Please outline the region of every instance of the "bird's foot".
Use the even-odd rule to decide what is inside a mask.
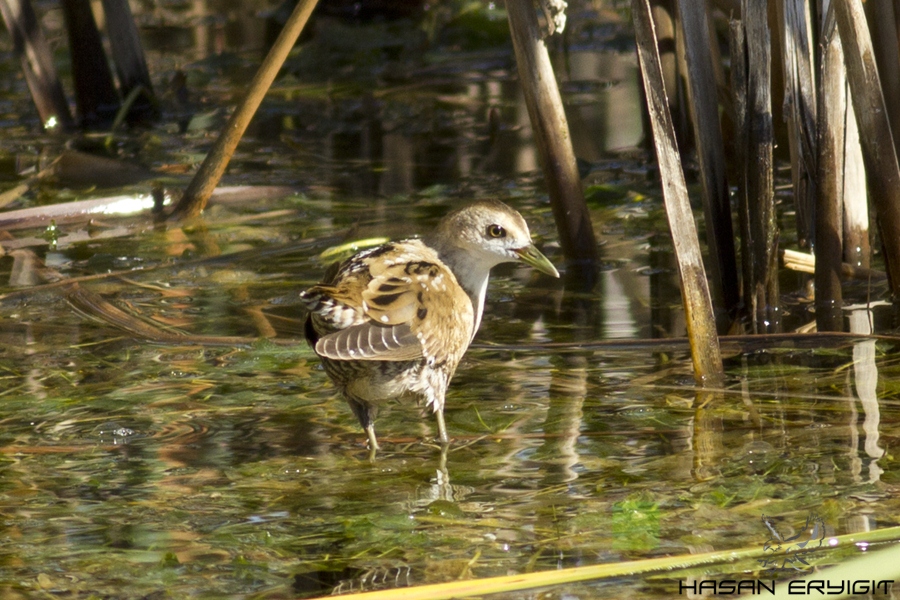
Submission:
[[[379,449],[380,451],[380,446],[375,435],[374,428],[374,424],[370,424],[365,428],[368,440],[369,456],[370,460],[374,460],[376,454]]]

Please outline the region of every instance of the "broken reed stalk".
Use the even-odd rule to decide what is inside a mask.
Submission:
[[[891,129],[895,143],[895,150],[900,156],[900,68],[898,68],[898,57],[900,57],[900,43],[898,43],[897,16],[894,5],[893,0],[866,0],[865,5],[865,11],[869,24],[874,47],[875,57],[882,85],[882,91],[888,111],[888,118],[891,124]]]
[[[68,36],[77,113],[80,124],[83,128],[106,129],[112,123],[120,107],[120,99],[110,72],[102,40],[89,2],[81,0],[62,0],[63,13]]]
[[[780,330],[779,291],[777,275],[777,248],[778,242],[774,195],[773,153],[774,139],[771,105],[771,52],[766,0],[742,0],[741,5],[745,46],[746,92],[746,111],[740,143],[744,146],[744,163],[742,167],[746,175],[745,186],[741,193],[746,194],[749,242],[749,254],[743,257],[750,275],[749,284],[745,290],[745,301],[750,310],[754,333],[770,333]]]
[[[689,140],[690,119],[687,117],[683,99],[684,94],[681,89],[681,82],[687,77],[682,77],[686,70],[684,63],[682,34],[676,34],[676,28],[674,0],[651,0],[651,8],[653,20],[656,28],[657,41],[663,73],[665,88],[678,140]],[[649,147],[652,142],[649,136],[645,136],[645,142]],[[649,130],[650,126],[649,122],[644,122],[645,130]],[[646,117],[642,110],[642,117]]]
[[[747,114],[748,110],[746,46],[743,22],[737,18],[729,21],[729,52],[731,59],[731,86],[733,98],[734,127],[738,141],[733,145],[736,179],[738,206],[738,220],[740,232],[741,275],[745,305],[749,308],[753,277],[749,207],[748,203],[747,182],[749,176],[745,168],[748,163],[747,132]]]
[[[171,214],[170,218],[180,219],[200,216],[221,178],[242,136],[303,29],[318,0],[300,0],[249,86],[247,94],[232,115]]]
[[[684,35],[676,17],[675,24],[675,38],[674,49],[678,83],[676,101],[677,112],[670,110],[673,115],[676,134],[676,138],[679,142],[681,151],[690,150],[688,142],[692,127],[687,98],[688,93],[685,89],[684,82],[689,81],[689,76]],[[678,13],[673,6],[679,0],[668,0],[673,15]]]
[[[817,105],[815,83],[813,75],[814,61],[808,9],[808,2],[804,0],[777,0],[777,11],[780,33],[779,37],[783,71],[785,119],[787,123],[793,193],[796,210],[796,226],[799,245],[804,248],[815,244],[815,180],[817,173],[816,128]]]
[[[818,97],[818,166],[816,191],[815,274],[815,291],[816,323],[818,331],[843,331],[841,278],[842,272],[842,199],[844,184],[845,116],[848,102],[844,75],[842,46],[834,25],[834,18],[826,19],[820,39],[821,55]]]
[[[711,278],[714,286],[713,295],[724,309],[719,329],[723,334],[729,325],[729,317],[736,313],[740,299],[735,246],[725,162],[725,153],[719,118],[716,82],[706,2],[677,1],[679,21],[684,34],[689,90],[688,103],[690,110],[701,175]]]
[[[842,167],[843,175],[843,261],[857,267],[867,269],[871,266],[871,255],[870,228],[867,180],[862,152],[858,126],[849,94],[849,86],[844,75],[845,110],[842,122],[846,125]]]
[[[678,99],[678,78],[677,59],[675,53],[676,40],[675,23],[671,10],[670,0],[651,0],[651,7],[653,19],[656,26],[657,40],[663,74],[665,89],[673,114],[673,118],[676,122],[676,135],[681,133],[677,128],[677,116],[678,110],[676,106]]]
[[[882,92],[871,40],[860,0],[833,2],[839,33],[843,44],[845,61],[856,118],[859,125],[862,150],[873,203],[877,214],[877,221],[884,250],[885,261],[894,299],[900,299],[900,173],[887,110]]]
[[[123,98],[128,98],[134,93],[140,95],[127,110],[127,114],[139,120],[143,118],[152,119],[157,115],[156,101],[139,34],[129,4],[127,0],[102,0],[111,52],[120,86],[120,92]]]
[[[54,123],[64,130],[74,130],[74,122],[54,64],[51,51],[29,0],[0,0],[0,11],[13,41],[15,54],[20,58],[25,78],[43,126],[52,130]]]
[[[576,271],[582,274],[592,272],[597,258],[596,240],[584,197],[562,101],[546,45],[543,40],[532,0],[507,0],[506,6],[519,76],[544,173],[562,249],[568,262],[579,267]]]
[[[782,258],[784,267],[790,270],[813,274],[816,270],[816,259],[815,255],[788,249],[782,250]],[[845,263],[841,263],[840,269],[843,279],[853,279],[870,283],[879,284],[887,283],[887,275],[884,271],[874,270],[867,268],[862,268]]]
[[[700,385],[720,383],[724,376],[723,368],[711,301],[696,228],[691,210],[673,126],[666,97],[651,11],[648,0],[632,0],[632,9],[639,60],[660,172],[664,200],[680,275],[688,335],[690,342],[695,378]]]

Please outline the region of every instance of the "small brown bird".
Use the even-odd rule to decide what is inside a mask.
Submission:
[[[437,417],[440,442],[448,442],[443,413],[446,390],[459,362],[469,346],[481,322],[490,269],[500,263],[520,261],[556,278],[560,275],[547,258],[533,245],[527,224],[518,212],[498,201],[481,201],[447,214],[430,236],[393,242],[360,252],[330,270],[333,274],[299,296],[309,312],[305,334],[335,385],[342,392],[367,434],[371,450],[378,449],[373,423],[379,406],[391,399],[411,395],[431,406]]]

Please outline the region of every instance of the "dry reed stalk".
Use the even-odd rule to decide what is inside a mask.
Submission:
[[[845,63],[853,101],[854,110],[860,130],[861,143],[872,199],[876,212],[892,294],[895,299],[900,298],[900,173],[887,110],[881,88],[881,82],[875,61],[873,46],[860,0],[846,0],[841,2],[833,2],[837,24],[844,50]]]
[[[531,0],[507,0],[507,11],[519,76],[542,165],[562,248],[567,261],[578,268],[572,270],[583,274],[592,273],[597,256],[596,240],[585,201],[562,101],[545,42],[542,37],[534,6]]]
[[[780,330],[779,289],[777,275],[777,258],[778,236],[774,200],[773,148],[774,139],[771,104],[771,58],[770,35],[767,19],[766,0],[742,0],[742,16],[745,39],[746,81],[746,116],[744,122],[745,132],[741,137],[746,149],[744,168],[746,175],[745,187],[749,241],[749,256],[744,257],[750,272],[749,284],[745,291],[745,300],[750,310],[754,333],[770,333]]]
[[[663,195],[682,286],[682,294],[695,377],[698,383],[716,385],[722,381],[724,374],[708,285],[677,146],[674,129],[665,94],[662,73],[650,7],[647,0],[633,0],[632,9],[638,53],[662,183]]]
[[[724,309],[718,330],[724,333],[729,325],[728,315],[735,315],[740,300],[731,210],[724,157],[725,153],[719,118],[714,64],[706,4],[689,0],[678,0],[679,21],[684,33],[686,59],[688,67],[688,103],[690,110],[701,175],[711,279],[713,283],[713,296]]]
[[[310,15],[317,4],[317,0],[300,0],[253,79],[249,85],[247,94],[230,118],[226,125],[173,211],[171,217],[178,219],[195,217],[201,214],[225,170],[243,134],[308,20]]]
[[[21,61],[24,75],[43,126],[52,130],[54,124],[65,130],[74,129],[74,122],[54,64],[51,51],[29,0],[0,0],[0,10],[13,42],[15,52]]]

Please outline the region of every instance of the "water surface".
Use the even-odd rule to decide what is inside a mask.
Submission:
[[[299,78],[309,70],[302,53],[294,58],[297,77],[280,79],[231,167],[225,183],[290,188],[249,203],[215,205],[188,227],[156,226],[145,216],[60,226],[49,244],[42,229],[12,233],[57,272],[153,325],[205,336],[240,336],[246,343],[150,343],[73,309],[62,287],[37,287],[25,255],[0,258],[0,519],[0,584],[3,597],[112,597],[302,598],[715,550],[762,547],[771,538],[763,514],[782,532],[800,533],[809,515],[820,515],[830,536],[897,526],[899,466],[893,452],[900,430],[895,343],[888,340],[734,343],[725,346],[728,379],[720,395],[697,393],[686,346],[665,340],[684,335],[684,318],[652,162],[643,150],[633,54],[617,47],[622,23],[589,26],[576,20],[569,56],[557,55],[579,155],[591,162],[591,210],[602,245],[603,266],[589,286],[549,279],[513,265],[496,269],[481,330],[450,388],[446,418],[452,442],[444,457],[434,441],[434,420],[416,405],[391,405],[376,423],[384,450],[370,462],[362,431],[301,338],[303,314],[293,300],[300,290],[318,281],[329,262],[320,254],[347,241],[425,233],[448,209],[477,197],[497,197],[521,209],[549,258],[563,265],[508,47],[453,54],[370,84]],[[182,120],[173,110],[155,130],[111,137],[118,154],[152,168],[190,168],[201,157],[224,114],[217,107],[258,57],[263,34],[237,35],[243,25],[184,27],[181,36],[162,36],[171,13],[142,15],[161,84],[179,67],[187,72],[196,105]],[[739,579],[786,577],[750,560],[740,565],[568,586],[507,597],[648,598],[678,595],[679,581],[722,572]],[[19,127],[0,142],[3,182],[10,188],[61,150],[61,141]],[[41,184],[13,207],[132,192],[133,188],[102,190],[60,181]],[[849,317],[861,332],[873,319],[879,332],[891,333],[891,311],[863,307]],[[787,326],[810,321],[804,300],[789,300]],[[4,105],[9,114],[27,110],[27,97],[13,95]],[[860,552],[815,555],[825,563]],[[222,43],[236,54],[208,53]]]

